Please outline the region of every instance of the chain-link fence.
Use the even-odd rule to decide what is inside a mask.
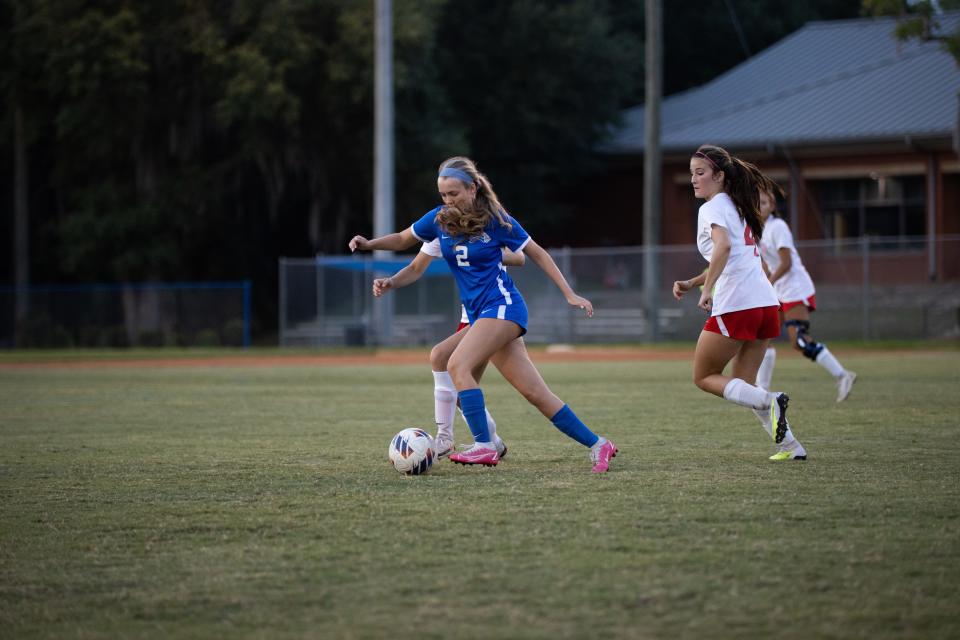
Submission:
[[[0,287],[0,348],[175,346],[246,346],[250,345],[251,287],[249,281],[239,282],[138,283],[56,286]]]
[[[947,236],[933,240],[926,237],[812,241],[799,243],[798,250],[817,287],[817,310],[812,321],[817,335],[829,339],[912,339],[960,337],[960,236]],[[419,282],[375,300],[370,288],[375,275],[395,273],[414,257],[406,254],[387,261],[354,255],[299,259],[285,258],[280,260],[280,345],[428,345],[445,338],[456,328],[460,312],[457,289],[445,263],[437,259]],[[533,262],[509,271],[529,306],[530,320],[526,340],[535,343],[618,343],[650,340],[650,318],[657,319],[657,340],[694,340],[703,326],[705,314],[696,307],[697,296],[692,294],[677,303],[670,294],[673,281],[697,276],[707,266],[693,245],[656,247],[659,274],[656,301],[651,305],[644,293],[644,249],[639,247],[559,249],[549,251],[570,283],[596,306],[593,319],[566,304],[559,291]]]

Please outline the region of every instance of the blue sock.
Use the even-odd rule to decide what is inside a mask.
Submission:
[[[486,416],[486,411],[483,393],[481,389],[477,388],[460,391],[458,395],[462,412],[467,422],[475,442],[490,442],[490,436]]]
[[[573,439],[587,447],[592,447],[599,439],[576,415],[566,404],[551,418],[551,422],[562,432]]]

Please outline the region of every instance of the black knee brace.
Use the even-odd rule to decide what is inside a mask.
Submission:
[[[801,320],[789,320],[785,322],[786,327],[794,326],[796,329],[796,343],[804,356],[815,362],[818,355],[825,347],[811,338],[807,333],[810,327],[809,321]]]

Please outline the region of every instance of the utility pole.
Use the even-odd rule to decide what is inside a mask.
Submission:
[[[644,174],[643,197],[644,293],[647,312],[648,329],[647,338],[649,342],[655,342],[659,339],[660,260],[659,249],[661,222],[661,169],[662,157],[660,143],[660,107],[662,91],[662,0],[645,0],[645,98],[644,121]]]
[[[14,108],[14,229],[13,240],[15,299],[14,343],[23,339],[29,314],[29,293],[28,289],[30,280],[29,267],[29,219],[27,193],[28,181],[26,147],[26,138],[22,108],[18,100]]]
[[[374,238],[394,232],[394,107],[393,72],[392,0],[375,0],[375,138],[374,221]],[[381,344],[388,343],[392,333],[393,303],[395,296],[384,296],[373,305],[373,311],[377,342]],[[390,259],[393,254],[387,251],[374,251],[374,260]]]

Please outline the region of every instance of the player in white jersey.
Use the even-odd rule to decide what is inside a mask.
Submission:
[[[486,424],[484,395],[474,374],[478,367],[492,360],[506,380],[563,433],[589,449],[593,473],[605,473],[618,450],[614,443],[595,433],[558,397],[549,389],[529,357],[521,337],[526,333],[528,314],[525,301],[502,264],[502,248],[524,252],[529,259],[539,266],[561,291],[567,302],[593,316],[592,302],[574,292],[552,258],[502,206],[489,180],[468,157],[453,157],[444,161],[438,170],[437,187],[444,204],[430,211],[405,230],[371,240],[357,235],[348,243],[351,250],[400,250],[413,246],[417,240],[429,241],[439,237],[442,253],[456,280],[471,326],[449,359],[448,368],[456,386],[462,411],[474,437],[474,444],[470,449],[450,455],[450,460],[461,464],[495,466],[500,460]]]
[[[830,351],[824,343],[815,341],[809,334],[810,324],[810,313],[816,309],[816,303],[814,283],[805,268],[795,246],[792,234],[786,222],[774,214],[776,207],[776,193],[762,190],[759,197],[760,207],[760,217],[764,224],[761,246],[761,253],[781,305],[781,323],[786,326],[792,346],[810,360],[817,363],[834,377],[838,389],[837,402],[841,402],[847,398],[857,377],[856,373],[845,369]],[[757,385],[769,390],[776,358],[776,348],[768,347],[757,376]]]
[[[707,271],[688,280],[674,282],[673,293],[677,300],[694,287],[703,285],[698,307],[711,314],[700,335],[694,357],[694,382],[701,389],[739,405],[751,408],[778,447],[771,460],[806,460],[807,453],[792,432],[786,415],[789,399],[786,393],[768,391],[754,385],[757,372],[771,338],[779,335],[778,302],[773,288],[764,273],[756,241],[761,239],[763,230],[758,211],[758,189],[769,189],[773,182],[753,165],[734,157],[720,147],[703,145],[692,155],[690,162],[691,180],[695,197],[706,200],[698,212],[697,243],[700,253],[709,264]],[[724,376],[724,368],[732,361],[732,376]]]
[[[469,325],[465,309],[461,304],[461,316],[459,325],[454,333],[433,347],[430,353],[430,360],[434,381],[435,420],[437,427],[435,442],[438,457],[444,457],[452,453],[455,444],[453,425],[457,405],[457,392],[446,366],[450,356],[463,338]],[[417,255],[409,264],[391,277],[374,279],[373,294],[378,298],[391,289],[410,285],[421,277],[434,258],[442,258],[439,241],[435,240],[423,243]],[[504,458],[508,448],[496,431],[496,423],[487,409],[486,417],[491,439],[495,444],[500,458]],[[524,253],[504,249],[502,259],[504,266],[522,266],[525,261]],[[479,381],[486,367],[485,362],[475,374]]]

